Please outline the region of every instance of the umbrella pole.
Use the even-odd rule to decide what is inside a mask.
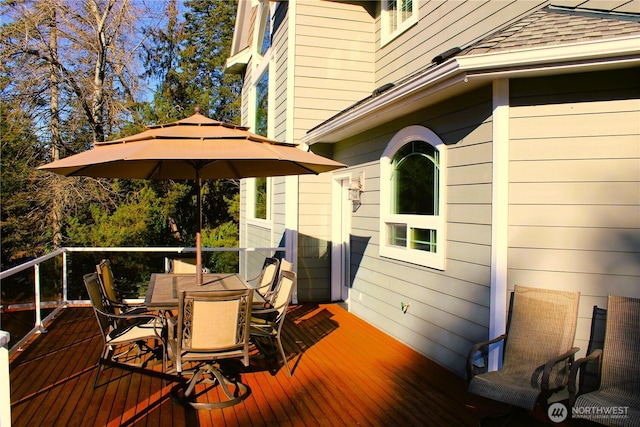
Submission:
[[[199,170],[197,167],[196,172],[196,178],[197,200],[197,219],[196,242],[196,285],[203,285],[202,255],[201,238],[201,228],[202,224],[201,217],[202,213],[201,200],[201,180],[199,174]]]

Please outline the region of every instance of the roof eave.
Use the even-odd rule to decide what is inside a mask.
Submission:
[[[245,49],[239,52],[235,55],[228,58],[225,62],[224,68],[223,72],[229,74],[242,74],[244,71],[251,57],[251,52],[249,48],[245,48]]]
[[[527,77],[628,67],[640,64],[640,45],[638,36],[622,37],[554,46],[542,46],[531,48],[454,57],[443,63],[428,70],[414,79],[404,82],[344,113],[310,131],[302,138],[302,142],[309,145],[316,143],[334,143],[362,132],[373,127],[396,119],[418,109],[424,108],[461,93],[467,92],[497,79],[521,77]]]

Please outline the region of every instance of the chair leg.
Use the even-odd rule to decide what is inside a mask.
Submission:
[[[96,389],[97,387],[99,377],[103,369],[104,364],[103,362],[108,358],[111,351],[114,349],[109,347],[111,346],[104,345],[103,350],[100,356],[96,369],[96,373],[93,384],[93,389]]]
[[[235,405],[246,399],[252,393],[248,386],[237,381],[232,381],[228,379],[214,366],[208,364],[199,368],[188,382],[176,385],[171,389],[170,394],[171,400],[184,406],[187,404],[197,410],[203,410],[220,409]],[[229,400],[211,403],[195,402],[195,387],[201,381],[218,383]],[[213,375],[215,380],[200,379],[207,373]],[[236,391],[232,392],[229,388],[229,385],[235,385]]]
[[[288,365],[288,363],[284,349],[279,334],[276,338],[276,339],[280,352],[282,356],[284,365],[288,373],[289,377],[293,376]]]
[[[103,368],[102,358],[101,358],[98,363],[97,369],[93,384],[93,389],[95,390],[97,387],[98,380]]]

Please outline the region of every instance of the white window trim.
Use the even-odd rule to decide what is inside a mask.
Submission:
[[[419,0],[413,0],[413,4],[412,6],[413,12],[411,16],[401,23],[398,26],[393,32],[389,32],[389,21],[390,19],[388,9],[388,0],[382,0],[380,26],[381,24],[381,47],[385,46],[418,22],[419,6]]]
[[[446,190],[447,186],[446,179],[446,151],[446,146],[440,138],[432,131],[422,126],[413,125],[405,128],[396,133],[387,146],[380,160],[380,222],[379,226],[380,234],[380,256],[396,259],[440,270],[445,270],[446,252]],[[392,214],[389,198],[391,193],[390,184],[391,168],[391,162],[394,155],[401,147],[410,142],[417,140],[424,141],[430,144],[439,151],[440,184],[438,216],[416,215],[406,215]],[[437,252],[435,253],[389,245],[387,233],[387,224],[393,223],[406,224],[408,228],[420,228],[437,230]]]
[[[273,57],[273,47],[270,47],[263,57],[260,53],[262,42],[262,37],[264,33],[264,27],[271,18],[272,14],[276,7],[267,0],[257,0],[252,2],[252,6],[259,7],[258,16],[254,25],[254,35],[258,36],[253,38],[251,49],[253,55],[251,79],[251,85],[249,93],[249,100],[247,109],[249,126],[254,132],[256,127],[255,119],[256,111],[257,85],[262,78],[265,72],[271,68]],[[256,202],[255,198],[256,186],[256,178],[251,178],[246,179],[246,222],[250,225],[269,229],[272,225],[272,206],[273,200],[272,179],[267,176],[266,215],[266,219],[256,218],[255,212]],[[274,99],[273,93],[269,90],[268,110],[267,137],[270,137],[273,129]],[[274,81],[273,73],[269,73],[269,88],[273,87]]]
[[[272,188],[272,179],[267,176],[266,188],[267,186],[266,207],[266,219],[256,218],[255,210],[256,204],[255,191],[256,193],[256,178],[247,178],[246,181],[247,185],[246,187],[247,219],[247,223],[249,224],[266,228],[270,226],[272,222],[271,216]]]

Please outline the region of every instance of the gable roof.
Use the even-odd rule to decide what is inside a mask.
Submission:
[[[454,48],[437,57],[429,64],[411,75],[377,89],[370,96],[360,100],[308,131],[302,139],[303,143],[336,142],[379,124],[379,118],[384,117],[389,121],[442,100],[487,84],[494,79],[555,74],[640,65],[640,14],[547,6],[517,21],[462,49]]]

